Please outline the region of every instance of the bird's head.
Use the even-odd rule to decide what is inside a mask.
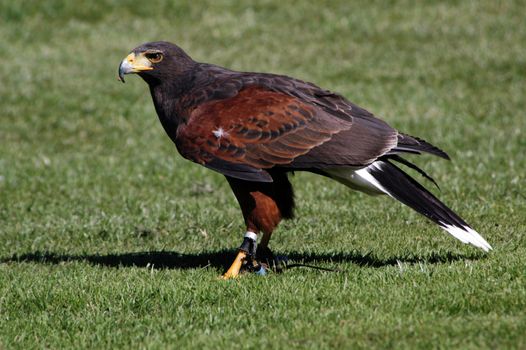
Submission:
[[[160,41],[158,42],[149,42],[141,45],[132,50],[130,54],[121,61],[119,68],[119,80],[124,82],[124,75],[128,74],[135,73],[142,77],[148,84],[155,84],[162,83],[164,79],[176,79],[191,69],[195,63],[183,50],[176,45],[169,42]]]

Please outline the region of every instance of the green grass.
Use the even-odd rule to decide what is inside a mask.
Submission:
[[[230,2],[99,1],[83,6],[71,1],[0,1],[0,348],[313,348],[526,348],[526,193],[524,189],[526,177],[526,48],[525,3],[520,1],[389,2],[379,1],[290,1]],[[402,131],[425,138],[451,153],[453,163],[426,156],[412,159],[436,177],[443,189],[438,195],[469,221],[496,248],[489,255],[463,245],[408,209],[386,198],[371,198],[314,175],[298,174],[293,178],[297,195],[297,219],[281,224],[270,243],[278,254],[288,254],[293,261],[340,269],[341,273],[298,268],[262,277],[248,275],[234,282],[217,280],[240,242],[244,227],[236,201],[222,176],[181,159],[160,126],[144,82],[131,76],[124,86],[116,81],[118,63],[134,47],[142,42],[161,39],[175,41],[196,59],[242,70],[270,71],[299,77],[339,92],[378,115]]]

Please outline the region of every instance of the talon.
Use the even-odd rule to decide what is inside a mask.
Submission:
[[[258,248],[256,256],[257,256],[257,261],[266,268],[278,273],[282,272],[288,261],[288,257],[284,256],[275,256],[272,252],[268,247],[262,247],[261,244]]]
[[[242,245],[240,247],[237,255],[229,269],[220,277],[225,280],[228,279],[237,278],[240,273],[241,269],[251,272],[259,271],[261,266],[255,259],[257,248],[257,235],[251,231],[247,231],[244,238]]]
[[[221,277],[223,280],[233,279],[238,277],[239,273],[244,261],[247,257],[247,253],[243,250],[239,251],[234,261],[230,267]]]

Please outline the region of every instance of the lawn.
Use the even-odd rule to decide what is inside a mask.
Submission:
[[[0,0],[0,341],[0,348],[143,348],[154,349],[281,348],[285,349],[356,348],[526,348],[526,46],[525,3],[521,1],[428,1],[333,1],[183,2],[106,0],[80,4],[68,0],[30,1]],[[435,143],[451,155],[452,163],[428,156],[410,158],[438,180],[442,191],[433,190],[485,237],[495,250],[488,254],[462,244],[414,212],[387,198],[370,198],[313,174],[296,174],[297,219],[283,223],[272,237],[271,248],[295,262],[338,270],[333,272],[297,267],[263,277],[249,274],[231,282],[217,279],[232,258],[244,232],[242,216],[224,177],[181,158],[159,124],[145,83],[131,75],[124,86],[116,80],[118,64],[139,43],[162,39],[176,42],[194,58],[239,70],[275,72],[295,76],[341,93],[403,131]]]

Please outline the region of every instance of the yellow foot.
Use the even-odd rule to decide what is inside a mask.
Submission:
[[[239,251],[234,261],[230,267],[225,274],[220,277],[225,280],[235,278],[237,278],[239,274],[242,265],[247,255],[248,254],[243,251]]]

